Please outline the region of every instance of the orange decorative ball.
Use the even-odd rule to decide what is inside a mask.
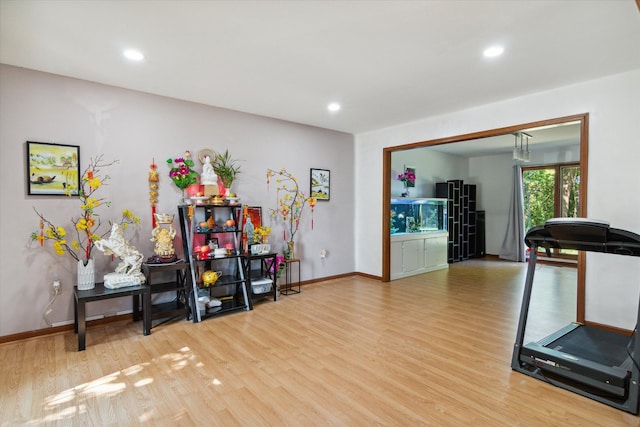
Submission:
[[[227,222],[225,223],[227,227],[231,227],[235,226],[235,221],[233,219],[229,219],[225,221]]]

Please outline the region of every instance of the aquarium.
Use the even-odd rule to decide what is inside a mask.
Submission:
[[[391,234],[404,233],[422,233],[440,231],[447,231],[447,199],[443,198],[391,198],[391,214],[390,216]]]

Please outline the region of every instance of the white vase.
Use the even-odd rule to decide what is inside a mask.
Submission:
[[[93,259],[88,259],[86,266],[83,260],[78,260],[77,273],[77,286],[78,290],[89,290],[95,288],[95,268]]]

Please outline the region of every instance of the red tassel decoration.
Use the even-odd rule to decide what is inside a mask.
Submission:
[[[152,218],[152,228],[155,229],[156,227],[156,218],[155,218],[157,198],[158,194],[158,188],[159,176],[157,170],[157,166],[153,157],[152,159],[152,163],[150,166],[149,176],[148,178],[150,193],[150,199]]]

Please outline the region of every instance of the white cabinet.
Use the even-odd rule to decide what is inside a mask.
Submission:
[[[403,272],[408,273],[412,273],[424,268],[424,241],[420,238],[415,240],[407,240],[403,242],[402,252],[403,268]]]
[[[424,239],[425,247],[425,267],[430,268],[445,265],[448,267],[447,256],[447,236],[441,236],[437,237],[429,238]]]
[[[414,233],[399,233],[391,236],[391,252],[390,256],[391,280],[427,272],[435,270],[448,268],[447,257],[447,244],[448,232],[442,232]]]

